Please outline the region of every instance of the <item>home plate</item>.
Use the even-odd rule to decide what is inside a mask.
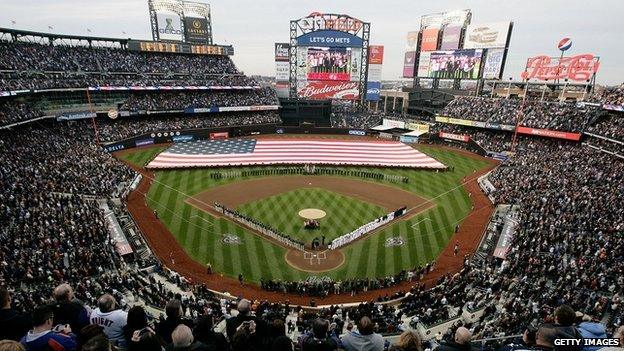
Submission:
[[[320,264],[321,260],[323,260],[327,258],[325,251],[318,253],[319,254],[305,251],[304,254],[304,259],[308,260],[309,258],[310,262],[310,265],[319,264]]]

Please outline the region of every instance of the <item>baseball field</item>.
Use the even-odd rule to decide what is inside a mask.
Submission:
[[[270,167],[246,167],[207,169],[168,170],[149,173],[153,178],[145,197],[148,205],[175,238],[177,242],[192,259],[203,265],[209,262],[216,272],[232,277],[242,273],[246,280],[257,282],[261,279],[299,280],[314,275],[327,276],[337,280],[353,278],[386,276],[434,261],[449,242],[459,224],[469,216],[473,206],[470,196],[462,185],[464,181],[491,164],[487,161],[445,148],[420,146],[416,148],[450,167],[453,171],[439,172],[427,170],[376,168],[338,167],[345,170],[362,170],[409,178],[407,183],[342,176],[297,175],[245,176],[217,179],[210,175],[215,172],[223,172],[268,169]],[[287,259],[290,249],[209,210],[215,200],[242,213],[306,243],[324,236],[327,242],[401,206],[408,206],[408,215],[340,249],[341,258],[325,269],[314,270],[302,269]],[[153,147],[122,152],[118,157],[138,167],[142,167],[166,147]],[[305,229],[298,211],[309,208],[325,211],[318,230]]]

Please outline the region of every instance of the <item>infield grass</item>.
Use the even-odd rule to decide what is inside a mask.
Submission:
[[[377,172],[408,177],[409,184],[378,182],[410,191],[432,202],[435,206],[409,219],[384,228],[379,232],[342,249],[347,261],[335,270],[318,274],[337,279],[386,276],[433,261],[447,244],[456,227],[471,211],[471,200],[461,184],[461,179],[489,165],[486,161],[471,158],[449,150],[419,145],[417,149],[454,168],[453,172],[401,169],[373,169]],[[246,280],[259,281],[260,277],[290,280],[304,279],[312,274],[294,269],[284,261],[286,250],[263,239],[224,219],[218,219],[186,203],[184,199],[213,187],[254,177],[215,180],[210,178],[211,169],[156,171],[156,178],[148,193],[148,206],[158,210],[159,217],[189,254],[200,263],[210,262],[216,271],[234,277],[243,272]],[[315,205],[306,202],[310,196],[304,192],[294,192],[276,196],[281,203],[295,203],[293,211],[308,207],[328,208],[329,204]],[[374,205],[367,204],[359,210],[341,216],[348,216],[351,223],[342,228],[356,227],[379,215]],[[240,208],[268,221],[282,216],[283,207],[272,207],[258,203]],[[151,149],[142,149],[124,155],[124,159],[143,165],[158,152]],[[222,239],[225,234],[237,235],[242,241],[241,245],[225,244]],[[400,236],[406,245],[392,247],[385,247],[386,239]],[[286,226],[297,226],[302,223],[284,221]],[[295,234],[297,228],[291,228],[290,233]],[[251,169],[239,166],[238,170]]]
[[[385,208],[327,190],[318,188],[302,188],[272,196],[239,206],[237,210],[262,222],[270,225],[278,230],[306,243],[310,243],[312,239],[324,235],[326,242],[356,229],[362,225],[388,213]],[[321,227],[316,230],[308,230],[303,227],[303,220],[298,214],[300,209],[313,208],[320,209],[326,212],[326,217],[320,220]]]

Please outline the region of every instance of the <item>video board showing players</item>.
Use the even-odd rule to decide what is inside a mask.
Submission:
[[[333,48],[309,47],[307,50],[306,64],[307,68],[307,80],[321,80],[344,81],[349,81],[351,76],[352,60],[352,52],[351,48]]]
[[[431,52],[428,78],[453,79],[478,79],[480,71],[482,58],[483,50],[479,49],[471,49],[467,50],[441,51]]]

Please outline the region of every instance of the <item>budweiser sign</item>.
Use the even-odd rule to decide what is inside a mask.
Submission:
[[[299,89],[298,94],[299,98],[318,99],[341,99],[354,100],[359,99],[358,82],[347,82],[325,81],[313,81],[311,82],[307,82],[304,86]]]
[[[525,70],[521,76],[523,80],[526,80],[535,78],[541,80],[549,80],[566,79],[574,81],[586,81],[591,79],[598,70],[600,64],[597,57],[590,54],[577,55],[577,56],[558,58],[549,57],[544,55],[531,58],[527,60],[527,64]]]

